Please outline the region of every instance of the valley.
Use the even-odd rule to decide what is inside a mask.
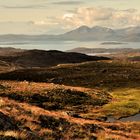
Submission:
[[[76,139],[80,140],[85,139],[102,140],[117,140],[140,139],[140,121],[136,119],[129,121],[122,121],[125,119],[139,114],[140,110],[140,65],[139,61],[128,59],[126,54],[122,52],[123,56],[120,59],[120,52],[115,57],[107,56],[100,57],[96,56],[89,56],[84,54],[67,52],[55,51],[26,50],[22,51],[18,52],[18,53],[11,51],[10,54],[1,56],[0,71],[1,69],[0,78],[0,122],[1,126],[0,131],[0,139],[35,139],[39,140],[49,139],[53,140],[58,139]],[[133,52],[133,57],[138,56],[137,52]]]

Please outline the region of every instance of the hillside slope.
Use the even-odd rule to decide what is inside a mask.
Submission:
[[[107,93],[103,91],[94,89],[90,89],[78,87],[71,87],[59,85],[43,83],[23,82],[4,81],[0,81],[0,95],[1,99],[0,114],[0,139],[15,139],[46,140],[50,139],[55,140],[59,139],[64,140],[68,139],[73,140],[81,140],[86,139],[93,140],[102,139],[106,140],[111,139],[116,140],[121,139],[125,140],[132,139],[138,139],[140,135],[138,134],[140,123],[132,122],[118,122],[112,123],[106,122],[106,117],[98,114],[103,105],[109,103],[113,98]],[[90,119],[85,115],[90,115],[94,115]]]
[[[59,64],[70,63],[76,63],[90,61],[105,60],[109,60],[109,58],[105,57],[89,56],[84,54],[78,53],[74,53],[64,52],[53,50],[48,51],[40,50],[26,50],[26,51],[18,53],[17,55],[11,56],[8,55],[4,56],[0,56],[0,60],[4,61],[8,63],[10,63],[16,66],[25,67],[45,67],[54,66]]]
[[[80,86],[93,88],[97,87],[98,88],[103,88],[112,89],[123,87],[139,87],[140,75],[140,67],[139,63],[124,62],[120,63],[119,61],[105,61],[103,62],[89,62],[83,63],[71,64],[61,65],[49,68],[24,69],[18,70],[17,70],[6,73],[0,74],[0,79],[3,80],[23,80],[41,82],[49,82],[53,83],[62,84],[73,86]]]

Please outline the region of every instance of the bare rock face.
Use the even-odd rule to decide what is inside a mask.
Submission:
[[[0,113],[0,130],[4,131],[9,130],[17,130],[18,128],[14,119],[13,119],[1,112]]]

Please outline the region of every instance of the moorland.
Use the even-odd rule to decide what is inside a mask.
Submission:
[[[140,113],[140,64],[138,59],[132,59],[128,58],[131,52],[123,53],[119,53],[115,56],[109,55],[101,57],[95,56],[89,56],[84,54],[78,53],[54,51],[27,50],[17,50],[13,49],[9,52],[1,49],[0,64],[0,139],[18,139],[41,140],[86,140],[131,140],[140,138],[140,119],[137,120],[132,117]],[[138,57],[138,53],[133,52],[132,58]],[[125,118],[132,116],[130,120],[125,121]]]

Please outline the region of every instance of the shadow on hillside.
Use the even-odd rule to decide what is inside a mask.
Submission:
[[[69,90],[71,89],[61,89],[57,88],[59,89],[54,89],[46,91],[43,92],[45,93],[40,93],[22,92],[13,92],[15,93],[9,92],[11,93],[5,91],[0,93],[0,96],[3,97],[7,97],[14,100],[22,102],[31,103],[29,104],[35,105],[48,110],[58,110],[69,109],[73,110],[74,107],[79,106],[79,111],[84,111],[88,110],[88,107],[91,106],[97,106],[105,104],[109,101],[110,98],[109,95],[104,95],[104,98],[97,97],[93,97],[90,95],[84,92]]]
[[[45,128],[53,130],[53,133],[49,136],[57,139],[68,139],[66,138],[73,139],[83,139],[88,138],[94,140],[98,139],[95,137],[97,136],[93,136],[92,133],[97,133],[104,130],[100,125],[92,124],[86,124],[82,125],[74,123],[72,123],[66,120],[67,119],[59,118],[55,118],[50,116],[40,115],[39,119],[41,123],[41,125],[44,129]]]
[[[63,65],[50,68],[30,69],[17,70],[15,71],[0,74],[0,79],[3,80],[12,80],[25,81],[23,80],[38,82],[46,82],[51,83],[68,85],[73,86],[79,86],[91,88],[99,88],[114,89],[128,87],[139,87],[139,83],[136,81],[140,81],[140,66],[136,64],[128,63],[114,62],[110,63],[104,62],[90,62],[88,63],[67,65]]]
[[[17,122],[12,118],[8,116],[1,112],[0,113],[0,130],[2,131],[13,130],[17,130],[18,129]]]

